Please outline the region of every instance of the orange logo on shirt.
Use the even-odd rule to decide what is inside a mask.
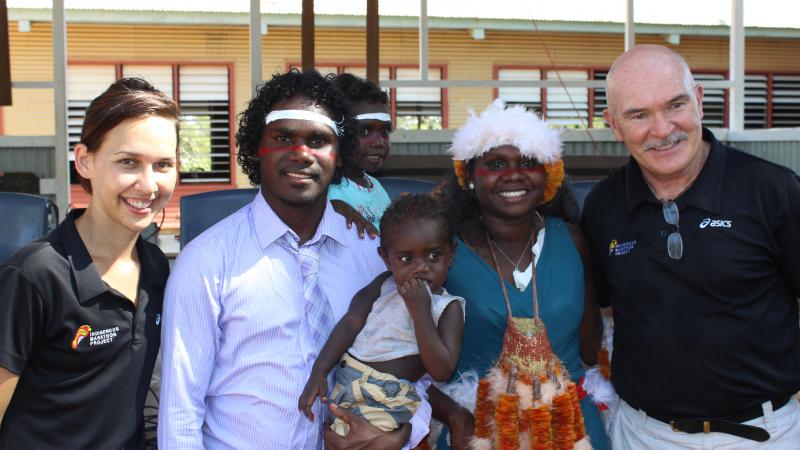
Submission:
[[[77,331],[73,340],[71,344],[72,349],[77,349],[78,346],[83,339],[89,336],[92,330],[89,325],[82,325]]]

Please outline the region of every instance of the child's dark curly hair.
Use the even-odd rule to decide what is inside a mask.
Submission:
[[[350,73],[343,73],[335,77],[333,81],[334,86],[345,94],[352,103],[364,102],[373,103],[380,103],[385,105],[389,105],[389,99],[387,93],[381,89],[372,81],[358,77]]]
[[[381,239],[381,248],[386,249],[394,235],[399,232],[400,226],[406,222],[426,219],[438,222],[442,237],[449,243],[454,240],[454,224],[444,204],[431,194],[421,193],[406,195],[394,200],[384,212],[380,221]]]
[[[316,105],[326,110],[338,125],[339,133],[338,139],[340,155],[357,145],[355,122],[349,113],[349,101],[341,91],[331,86],[334,75],[322,76],[315,70],[303,70],[293,69],[286,73],[274,75],[272,79],[258,88],[256,95],[248,104],[247,108],[239,115],[239,126],[236,135],[237,161],[253,186],[261,183],[260,163],[258,152],[261,137],[265,127],[265,118],[276,104],[300,95],[307,97]]]

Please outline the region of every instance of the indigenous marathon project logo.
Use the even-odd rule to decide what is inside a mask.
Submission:
[[[71,344],[72,349],[77,349],[80,344],[88,337],[89,345],[90,347],[104,345],[111,343],[117,337],[119,330],[118,326],[96,331],[92,331],[91,325],[82,325],[76,332],[75,336]]]
[[[88,325],[82,325],[76,332],[75,336],[72,341],[71,346],[72,349],[77,349],[78,345],[88,336],[91,334],[91,327]]]
[[[615,239],[610,242],[609,247],[609,256],[622,256],[627,254],[631,252],[635,247],[638,241],[634,240],[620,243]]]

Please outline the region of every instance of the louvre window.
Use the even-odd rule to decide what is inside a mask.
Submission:
[[[441,129],[443,124],[442,119],[442,90],[438,88],[418,87],[396,88],[395,104],[396,128],[421,130],[428,129]],[[420,78],[419,70],[415,68],[396,68],[396,79],[400,80]],[[431,68],[428,75],[431,80],[441,80],[441,73],[439,69]]]
[[[67,72],[67,122],[70,172],[70,179],[72,184],[78,183],[74,167],[74,145],[80,142],[81,131],[87,108],[92,100],[106,90],[108,86],[116,80],[116,69],[114,65],[69,65]]]
[[[749,129],[756,128],[767,128],[768,122],[768,117],[767,113],[768,107],[768,75],[751,74],[745,76],[745,109],[744,113],[745,127]]]
[[[721,88],[704,88],[703,101],[702,105],[704,115],[702,119],[702,125],[708,127],[721,128],[725,127],[726,106],[725,97],[725,89]],[[694,73],[694,81],[700,83],[704,81],[722,81],[727,79],[724,74],[710,74]]]
[[[179,144],[179,177],[181,183],[201,183],[206,182],[231,183],[231,130],[229,80],[228,66],[161,65],[151,64],[121,64],[87,65],[69,65],[67,83],[69,140],[71,149],[78,141],[86,110],[91,100],[99,95],[117,79],[117,74],[124,77],[139,77],[148,81],[171,98],[177,98],[181,111],[181,140]]]
[[[550,124],[557,127],[570,128],[582,128],[588,126],[588,101],[589,97],[587,88],[558,88],[545,88],[546,99],[545,114]],[[584,70],[557,70],[547,70],[547,80],[558,80],[560,75],[560,80],[588,80],[588,72]]]
[[[607,128],[608,125],[604,118],[604,110],[608,107],[606,91],[604,88],[594,88],[593,107],[592,128]],[[605,80],[607,76],[607,71],[594,71],[593,79],[598,80]]]
[[[542,110],[541,95],[541,89],[532,87],[500,87],[498,90],[498,98],[502,99],[506,104],[513,105],[522,105],[530,110],[541,114]],[[540,70],[519,69],[499,69],[498,74],[498,80],[525,81],[536,81],[541,79]]]
[[[227,67],[211,66],[180,66],[179,71],[179,103],[181,110],[180,179],[182,183],[193,183],[208,182],[229,183],[231,162],[230,143],[230,105],[228,85],[229,76]]]
[[[800,75],[781,75],[775,74],[772,78],[772,117],[771,126],[776,128],[783,127],[796,127],[800,126]]]

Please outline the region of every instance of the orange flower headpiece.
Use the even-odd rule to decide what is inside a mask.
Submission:
[[[521,106],[512,106],[507,108],[502,100],[496,99],[480,116],[471,111],[470,118],[454,135],[453,142],[448,152],[452,157],[455,171],[459,184],[463,189],[467,189],[467,162],[482,156],[493,148],[505,145],[511,145],[517,148],[523,156],[535,159],[544,165],[547,179],[543,200],[545,203],[552,200],[561,185],[564,175],[563,162],[561,158],[563,144],[560,139],[560,131],[550,128],[547,123],[534,113]]]

